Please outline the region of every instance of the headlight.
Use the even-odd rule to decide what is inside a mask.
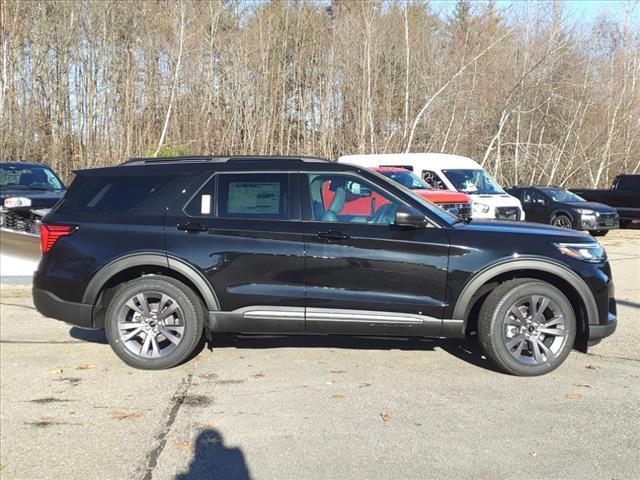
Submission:
[[[597,215],[597,212],[594,211],[590,209],[584,209],[578,208],[580,209],[576,209],[576,211],[583,215],[587,216],[588,215]]]
[[[490,209],[490,206],[485,204],[481,203],[474,202],[472,208],[474,213],[488,213]]]
[[[606,259],[606,253],[603,247],[597,242],[592,243],[578,243],[574,244],[566,243],[558,243],[554,244],[561,253],[577,259],[593,263],[597,263]]]
[[[11,198],[6,198],[4,202],[4,206],[8,208],[23,207],[28,207],[32,205],[31,199],[23,197],[9,197]]]

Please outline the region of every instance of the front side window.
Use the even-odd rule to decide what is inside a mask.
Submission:
[[[547,202],[543,194],[533,189],[529,188],[524,190],[523,199],[523,203],[529,205],[546,205]]]
[[[500,186],[489,176],[485,170],[481,169],[453,169],[451,170],[443,170],[443,173],[458,191],[470,194],[503,194],[504,192]]]
[[[388,225],[394,223],[396,211],[403,203],[380,188],[359,177],[348,174],[324,173],[322,174],[309,174],[308,178],[312,209],[312,216],[315,221]]]
[[[445,183],[436,172],[428,170],[422,170],[422,177],[429,187],[438,190],[446,190],[448,189]]]
[[[249,174],[239,173],[237,174],[220,174],[218,180],[218,216],[224,218],[243,218],[284,220],[289,218],[288,173],[253,173]]]

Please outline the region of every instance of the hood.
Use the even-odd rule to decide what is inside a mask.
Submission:
[[[521,204],[519,200],[511,195],[505,194],[485,195],[473,194],[469,194],[473,202],[481,203],[490,205],[496,207],[505,207],[516,206],[521,208]]]
[[[469,196],[464,193],[444,190],[418,189],[414,189],[413,192],[432,202],[440,204],[461,203],[468,203],[470,200]]]
[[[0,206],[4,206],[4,202],[6,198],[15,197],[20,197],[29,198],[31,201],[31,206],[27,207],[22,207],[23,209],[46,208],[51,208],[64,195],[64,191],[57,192],[53,191],[22,189],[1,188],[0,191]]]
[[[608,205],[596,202],[565,202],[569,205],[574,208],[589,209],[602,213],[615,213],[616,209]]]
[[[474,220],[467,224],[462,222],[455,225],[455,228],[462,229],[466,231],[475,231],[517,234],[521,234],[531,236],[536,235],[550,237],[556,237],[557,241],[583,243],[593,243],[593,238],[586,232],[584,232],[556,227],[549,225],[535,223],[516,221],[505,221],[501,220],[491,221],[478,221]]]

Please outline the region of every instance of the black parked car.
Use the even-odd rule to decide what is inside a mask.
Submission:
[[[588,231],[595,236],[603,236],[611,229],[619,228],[619,217],[615,208],[597,202],[588,202],[579,196],[567,190],[553,186],[531,186],[529,187],[515,187],[506,189],[507,192],[521,200],[526,216],[527,221],[550,224],[562,228]]]
[[[24,233],[37,234],[37,225],[41,217],[39,210],[51,208],[64,194],[65,186],[56,174],[47,166],[42,164],[21,162],[0,163],[0,227]]]
[[[34,278],[33,294],[36,307],[42,314],[86,328],[104,328],[112,348],[128,365],[149,369],[168,368],[186,360],[202,338],[216,332],[304,334],[392,335],[461,338],[476,332],[486,356],[505,372],[524,376],[547,373],[562,363],[574,345],[582,349],[613,333],[616,327],[616,311],[610,267],[603,249],[591,236],[553,227],[513,222],[464,222],[379,174],[355,166],[305,158],[215,157],[187,157],[179,159],[133,159],[121,166],[79,171],[63,200],[43,220],[41,237],[43,256]],[[353,204],[372,199],[368,212],[351,213]]]

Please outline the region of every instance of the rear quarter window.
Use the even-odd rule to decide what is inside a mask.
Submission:
[[[166,175],[156,175],[154,176],[119,176],[97,177],[77,177],[67,192],[63,202],[56,210],[61,213],[81,213],[110,214],[125,213],[149,198],[158,194],[175,177]]]

